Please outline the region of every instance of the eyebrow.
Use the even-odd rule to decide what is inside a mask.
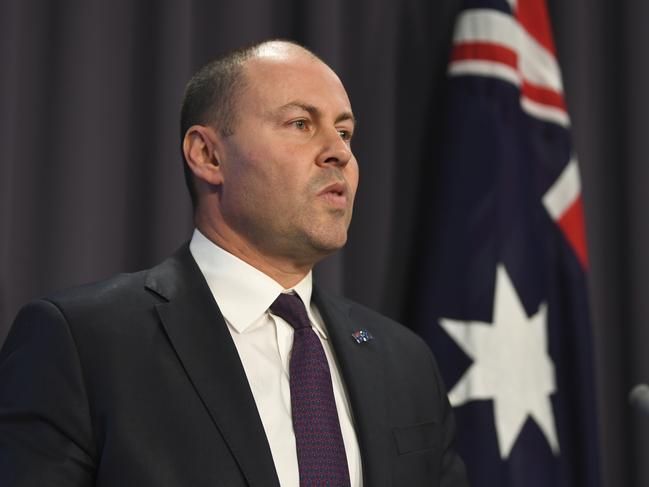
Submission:
[[[318,108],[310,104],[302,102],[297,101],[293,101],[286,104],[278,108],[275,112],[284,112],[293,109],[300,109],[307,112],[314,117],[321,117],[322,113]],[[336,123],[349,120],[356,126],[357,125],[357,121],[354,115],[351,111],[344,111],[336,117],[335,122]]]

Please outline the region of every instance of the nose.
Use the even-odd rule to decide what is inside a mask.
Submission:
[[[327,165],[335,165],[342,168],[350,161],[352,154],[348,141],[343,140],[338,131],[335,129],[327,132],[322,148],[318,156],[317,161],[318,165],[324,166]]]

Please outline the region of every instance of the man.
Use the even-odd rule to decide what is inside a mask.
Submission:
[[[355,121],[346,92],[333,71],[309,51],[289,42],[271,41],[232,53],[202,68],[188,84],[182,110],[182,143],[187,179],[194,204],[196,230],[190,243],[154,269],[75,289],[29,304],[19,313],[0,356],[0,478],[6,486],[293,486],[302,485],[403,486],[466,486],[464,467],[452,448],[454,421],[437,368],[425,344],[407,329],[359,305],[311,288],[312,265],[345,244],[358,178],[358,166],[350,147]]]

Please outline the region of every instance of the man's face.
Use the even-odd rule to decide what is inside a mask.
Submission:
[[[321,62],[301,51],[292,50],[287,53],[264,55],[247,61],[244,69],[246,82],[237,99],[234,134],[223,139],[220,161],[223,177],[221,192],[221,211],[226,224],[258,250],[267,255],[291,259],[295,262],[312,264],[345,244],[358,180],[358,166],[350,146],[354,123],[350,102],[342,84],[333,71]]]

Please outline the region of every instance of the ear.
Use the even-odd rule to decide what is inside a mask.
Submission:
[[[186,162],[196,178],[212,185],[220,185],[223,181],[223,176],[219,160],[219,153],[218,148],[219,136],[212,127],[200,125],[193,125],[186,132],[183,142],[183,151]]]

